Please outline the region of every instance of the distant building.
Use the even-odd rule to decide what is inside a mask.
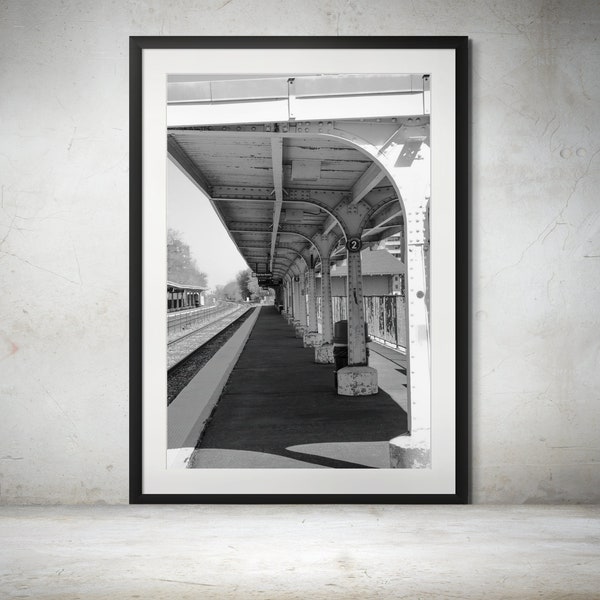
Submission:
[[[378,247],[379,249],[386,250],[393,256],[402,262],[403,254],[403,233],[398,233],[387,238],[381,241]]]
[[[381,296],[393,294],[400,295],[404,293],[404,287],[405,265],[386,250],[364,250],[361,254],[362,275],[363,279],[363,296]],[[345,260],[331,269],[332,296],[346,296],[347,261]]]
[[[204,306],[205,302],[204,293],[207,289],[196,286],[180,284],[167,281],[167,310],[170,311]]]

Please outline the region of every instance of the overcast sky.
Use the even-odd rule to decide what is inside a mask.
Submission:
[[[196,260],[199,269],[208,275],[208,287],[213,288],[217,285],[223,285],[235,278],[236,272],[249,268],[228,235],[208,199],[198,189],[172,162],[168,159],[167,180],[167,200],[168,204],[167,219],[169,228],[179,231],[183,242],[189,245],[191,254]]]

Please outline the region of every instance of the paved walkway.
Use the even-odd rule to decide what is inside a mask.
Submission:
[[[379,394],[362,397],[339,397],[334,390],[333,365],[314,364],[314,350],[302,348],[302,341],[294,336],[294,330],[273,307],[263,307],[242,353],[228,381],[199,447],[191,461],[191,467],[200,468],[389,468],[388,441],[406,430],[406,413],[401,406],[406,397],[405,377],[399,370],[401,366],[372,351],[371,364],[385,372]],[[393,391],[389,384],[393,380]]]

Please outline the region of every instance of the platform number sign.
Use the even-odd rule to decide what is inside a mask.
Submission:
[[[352,253],[355,253],[360,251],[362,247],[362,242],[360,238],[355,237],[347,240],[346,245],[347,250]]]

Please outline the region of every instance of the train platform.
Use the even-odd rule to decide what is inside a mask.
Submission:
[[[314,348],[303,348],[302,340],[295,337],[294,330],[272,305],[257,309],[257,316],[249,333],[241,334],[235,343],[244,345],[203,433],[202,438],[187,465],[192,468],[389,468],[389,440],[406,431],[406,369],[403,355],[388,348],[371,343],[369,365],[378,370],[379,390],[375,395],[354,397],[340,396],[335,391],[333,365],[322,365],[314,363]],[[197,376],[206,378],[207,365]],[[193,379],[188,387],[194,389]]]

